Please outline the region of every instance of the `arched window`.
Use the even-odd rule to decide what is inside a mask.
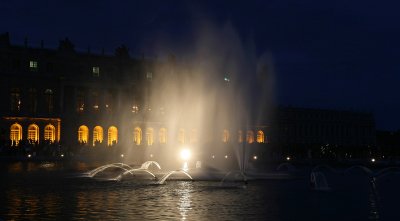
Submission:
[[[38,142],[39,140],[39,128],[36,124],[32,124],[28,126],[28,136],[27,138],[30,143]]]
[[[47,140],[51,142],[52,144],[55,140],[55,127],[53,125],[49,124],[45,126],[44,131],[44,140]]]
[[[10,135],[11,145],[14,146],[18,146],[19,142],[22,138],[22,128],[20,124],[16,123],[12,125],[11,124],[10,131]]]
[[[252,130],[248,130],[247,133],[247,138],[246,136],[247,143],[249,143],[250,144],[254,142],[254,132]]]
[[[178,133],[178,143],[180,144],[184,144],[185,142],[185,133],[184,129],[180,129]]]
[[[146,135],[147,145],[150,146],[153,144],[154,140],[154,132],[153,128],[147,128],[146,133]]]
[[[118,131],[116,127],[115,126],[111,126],[110,128],[109,126],[108,133],[108,146],[113,146],[111,145],[117,144],[118,140]]]
[[[159,142],[162,144],[166,144],[167,140],[167,133],[165,128],[160,128],[159,133]]]
[[[229,141],[229,131],[225,129],[224,128],[222,135],[222,140],[225,144],[226,143]]]
[[[88,142],[89,134],[89,130],[87,126],[83,125],[79,127],[78,132],[78,142],[82,143],[86,143]]]
[[[190,143],[192,144],[197,143],[197,130],[196,129],[192,129],[190,135]]]
[[[140,145],[141,144],[142,136],[142,130],[138,127],[137,126],[134,130],[133,138],[134,142],[136,145]]]
[[[100,126],[95,126],[93,130],[93,146],[94,146],[98,143],[102,143],[103,141],[103,128]]]
[[[262,130],[258,130],[260,131],[257,131],[257,143],[264,143],[265,139],[264,141],[264,134]]]
[[[243,134],[242,130],[239,130],[238,133],[238,142],[241,143],[243,142]]]

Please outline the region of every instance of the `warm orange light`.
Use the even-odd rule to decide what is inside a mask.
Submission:
[[[89,130],[87,126],[83,125],[81,125],[78,130],[78,141],[81,143],[87,143],[88,141],[89,134]]]
[[[257,143],[264,143],[265,140],[263,139],[265,139],[264,134],[262,130],[258,130],[260,131],[257,131]]]
[[[147,145],[150,146],[152,145],[154,141],[154,137],[153,135],[154,131],[153,128],[147,128],[146,133],[146,135]]]
[[[95,126],[93,130],[93,145],[94,147],[96,143],[102,143],[103,141],[103,128],[100,126]]]
[[[136,145],[140,145],[141,144],[142,136],[142,130],[138,127],[137,127],[134,129],[133,140]]]
[[[108,133],[108,146],[111,146],[117,143],[118,141],[118,131],[116,127],[115,126],[111,126],[110,128],[109,126]]]
[[[49,124],[44,128],[44,139],[50,141],[52,144],[55,140],[55,127],[53,125]]]

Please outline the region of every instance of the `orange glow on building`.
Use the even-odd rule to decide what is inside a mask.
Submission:
[[[247,133],[247,138],[246,136],[247,143],[249,143],[250,144],[254,142],[254,132],[252,130],[248,130]]]
[[[228,130],[224,129],[222,135],[222,141],[225,143],[229,142],[229,137],[230,135]]]
[[[241,143],[243,142],[243,134],[242,130],[239,130],[238,133],[238,142]]]
[[[10,135],[11,145],[14,146],[18,146],[19,143],[22,138],[22,126],[20,124],[16,123],[10,127]]]
[[[146,138],[148,147],[149,146],[153,145],[154,139],[154,129],[152,128],[147,128],[146,133]]]
[[[167,132],[165,128],[160,128],[159,133],[159,140],[160,144],[166,144],[167,142]]]
[[[140,127],[136,127],[134,130],[133,136],[133,140],[136,145],[140,145],[141,144],[142,136],[142,131]]]
[[[113,145],[118,143],[118,131],[116,127],[114,126],[110,126],[108,130],[108,146],[113,146]]]
[[[265,142],[265,138],[264,133],[262,130],[258,130],[260,131],[257,131],[257,143],[264,143]]]
[[[55,127],[53,125],[49,124],[45,126],[44,131],[44,140],[51,141],[49,142],[54,143],[55,139]]]
[[[27,138],[29,142],[39,142],[39,128],[36,124],[32,124],[28,126],[28,136]]]
[[[79,127],[78,132],[78,140],[81,144],[82,143],[86,144],[88,142],[89,134],[89,130],[87,126],[83,125]]]
[[[98,143],[102,143],[103,141],[103,128],[100,126],[95,126],[93,130],[93,146],[97,145],[95,144]]]

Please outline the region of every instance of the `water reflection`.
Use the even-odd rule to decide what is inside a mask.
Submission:
[[[79,177],[71,178],[71,173],[60,170],[58,173],[41,168],[28,173],[28,163],[12,163],[1,168],[7,172],[0,174],[0,219],[9,220],[186,220],[213,220],[217,218],[223,220],[366,220],[400,220],[400,213],[397,214],[400,177],[392,175],[382,178],[377,185],[375,194],[364,179],[357,177],[346,177],[346,183],[337,178],[337,182],[331,182],[334,190],[327,192],[310,191],[308,179],[251,181],[246,189],[219,186],[219,181],[170,181],[163,185],[152,185],[153,180],[141,180],[135,177],[118,182],[83,178]],[[55,163],[54,167],[58,168],[59,164]]]
[[[192,209],[191,206],[191,192],[193,187],[191,182],[184,182],[180,183],[180,188],[177,189],[178,195],[180,196],[178,206],[179,211],[181,216],[181,220],[186,220],[188,216],[189,211]]]
[[[19,173],[23,171],[23,166],[22,162],[18,162],[16,163],[12,163],[8,165],[8,172],[11,173]]]
[[[6,210],[7,215],[16,219],[36,219],[43,216],[44,213],[48,218],[55,217],[61,213],[62,199],[57,194],[51,193],[40,195],[31,192],[23,191],[19,189],[13,189],[6,193],[7,202],[8,202]]]

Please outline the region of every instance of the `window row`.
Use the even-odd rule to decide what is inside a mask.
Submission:
[[[30,71],[38,71],[39,65],[37,60],[30,60],[29,63],[29,67]],[[92,73],[93,77],[99,77],[100,75],[100,67],[98,66],[92,66]],[[47,63],[47,71],[53,71],[54,67],[53,68],[54,64],[52,63]],[[16,65],[17,63],[19,67],[19,61],[14,64]]]
[[[133,140],[134,144],[139,145],[145,144],[149,146],[153,145],[156,139],[157,139],[155,130],[152,128],[146,128],[145,134],[140,127],[135,127],[133,133]],[[187,136],[184,129],[179,129],[178,133],[177,140],[179,144],[191,143],[192,144],[197,143],[198,140],[197,135],[197,131],[194,129],[192,129]],[[254,131],[248,129],[246,136],[246,142],[250,144],[255,142],[260,143],[266,143],[266,137],[262,130],[258,130],[255,137]],[[118,129],[114,126],[108,127],[107,136],[107,145],[112,146],[118,142]],[[92,141],[94,146],[99,143],[103,143],[104,129],[100,126],[95,126],[93,129],[93,137]],[[78,142],[83,143],[89,143],[89,128],[85,125],[83,125],[78,128]],[[168,136],[166,128],[160,128],[158,132],[158,142],[161,144],[166,144]],[[229,130],[223,130],[222,135],[222,142],[227,143],[231,141],[231,136]],[[241,143],[244,141],[243,137],[243,133],[240,129],[238,132],[237,142]]]
[[[23,139],[23,130],[21,125],[17,123],[14,124],[10,126],[10,135],[11,145],[14,146],[18,146],[20,141]],[[39,126],[35,124],[30,124],[28,127],[26,139],[31,143],[38,143],[39,141]],[[55,127],[51,124],[49,124],[44,127],[44,140],[50,141],[52,144],[55,140],[55,135],[56,137],[55,131]]]
[[[48,88],[44,90],[43,91],[43,95],[40,94],[42,93],[35,88],[29,88],[27,96],[24,103],[30,112],[35,113],[37,112],[38,104],[39,99],[44,99],[46,109],[48,113],[53,113],[54,109],[54,92],[53,90]],[[18,88],[11,88],[10,95],[10,110],[13,112],[20,112],[22,108],[22,91]]]
[[[108,128],[107,139],[107,145],[110,146],[117,144],[118,140],[118,130],[115,126],[111,126]],[[85,144],[88,143],[89,139],[89,129],[87,126],[83,125],[79,127],[78,132],[78,142]],[[95,126],[93,130],[93,146],[97,146],[95,145],[103,142],[103,128],[100,126]]]

